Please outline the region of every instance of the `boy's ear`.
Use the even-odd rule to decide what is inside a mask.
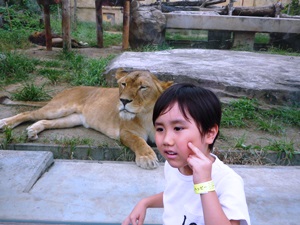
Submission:
[[[218,125],[215,124],[208,132],[206,135],[206,140],[208,144],[212,144],[214,141],[218,133]]]

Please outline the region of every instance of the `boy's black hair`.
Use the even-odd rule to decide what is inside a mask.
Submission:
[[[211,91],[202,87],[187,83],[178,83],[180,84],[175,84],[170,87],[165,91],[162,94],[158,99],[154,107],[152,120],[154,125],[157,118],[161,115],[165,113],[172,108],[175,103],[178,103],[179,108],[184,117],[188,119],[187,113],[192,117],[198,126],[201,135],[203,136],[209,132],[211,128],[212,128],[216,125],[220,126],[222,110],[221,109],[221,104],[219,100],[215,94]],[[215,142],[219,134],[219,131],[212,144],[209,145],[209,149],[212,150]]]

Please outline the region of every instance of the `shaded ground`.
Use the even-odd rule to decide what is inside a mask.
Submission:
[[[271,140],[285,141],[286,142],[292,141],[296,150],[300,150],[300,131],[298,128],[288,127],[285,128],[285,136],[273,135],[260,131],[256,130],[256,128],[251,126],[244,129],[228,128],[221,128],[221,134],[216,144],[217,150],[233,150],[235,145],[240,144],[247,146],[264,146],[269,144]],[[44,131],[39,136],[39,140],[35,141],[35,143],[49,143],[53,144],[62,143],[71,144],[66,140],[71,139],[86,139],[86,142],[93,146],[101,146],[120,147],[121,145],[116,141],[110,139],[96,131],[90,129],[86,129],[82,127],[77,127],[72,129],[52,130]],[[76,49],[76,51],[88,57],[98,58],[101,57],[106,57],[111,54],[121,54],[122,50],[120,46],[102,49],[94,48],[88,48]],[[44,47],[37,47],[22,51],[26,54],[26,55],[43,60],[53,60],[61,49],[54,48],[53,51],[46,51]],[[51,90],[51,94],[53,95],[70,86],[69,84],[58,84],[54,86],[44,78],[39,78],[35,80],[35,84],[45,85],[46,89]],[[9,107],[0,105],[0,118],[3,118],[14,115],[20,112],[34,109],[31,107]],[[233,163],[252,164],[263,164],[261,155],[258,152],[256,159],[245,159],[245,157],[241,155],[237,155],[235,160],[239,162],[234,162],[233,158],[224,158],[225,161]],[[24,142],[25,136],[25,129],[31,122],[17,127],[14,131],[14,135],[19,136],[20,142]],[[5,91],[0,89],[0,95],[5,95],[18,89],[22,84],[15,84],[4,87]],[[0,144],[2,143],[5,137],[4,133],[0,133]]]

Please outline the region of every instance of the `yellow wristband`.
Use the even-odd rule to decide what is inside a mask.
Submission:
[[[213,181],[212,180],[207,182],[196,184],[194,186],[194,190],[196,194],[203,194],[213,191],[215,191],[215,186]]]

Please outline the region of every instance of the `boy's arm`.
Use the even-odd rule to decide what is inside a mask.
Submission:
[[[215,191],[211,192],[209,192],[205,194],[201,194],[200,196],[202,204],[204,217],[205,224],[208,225],[220,224],[225,225],[239,225],[241,221],[233,220],[228,220],[221,206],[217,195]]]
[[[216,191],[211,191],[204,194],[200,194],[201,201],[203,210],[205,225],[239,225],[241,221],[233,220],[229,220],[225,214],[222,208],[218,197]],[[193,151],[194,154],[189,155],[188,162],[193,171],[193,178],[194,184],[204,183],[212,180],[211,172],[212,170],[212,165],[213,161],[207,157],[209,153],[206,155],[202,152],[195,146],[191,143],[188,143],[189,148]]]
[[[122,225],[130,225],[128,224],[137,225],[142,225],[144,222],[145,217],[147,208],[162,208],[163,206],[163,192],[161,192],[161,193],[153,195],[143,199],[136,204],[136,205],[130,214],[123,222]]]

